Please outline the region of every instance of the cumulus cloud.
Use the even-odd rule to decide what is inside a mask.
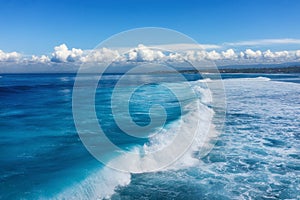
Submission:
[[[54,51],[52,54],[51,62],[74,62],[79,60],[83,53],[83,50],[74,48],[73,47],[70,51],[68,48],[66,45],[67,44],[61,44],[61,45],[54,47]]]
[[[44,55],[40,56],[32,55],[30,61],[36,63],[46,63],[50,62],[50,58],[48,56]]]
[[[260,50],[254,51],[251,49],[246,49],[244,53],[244,57],[250,59],[254,59],[258,58],[262,56],[262,52]]]
[[[266,50],[268,51],[263,52],[263,57],[267,59],[271,59],[282,58],[289,58],[290,54],[288,51],[283,51],[273,52],[270,50]],[[294,54],[297,56],[296,54],[298,53]]]
[[[80,62],[85,63],[99,63],[104,62],[102,63],[110,62],[114,61],[120,57],[119,53],[117,50],[113,50],[106,48],[103,48],[94,50],[90,51],[87,51],[83,54],[81,54]]]
[[[162,51],[158,50],[154,50],[141,44],[137,46],[139,47],[133,49],[129,51],[128,56],[128,60],[131,61],[143,62],[146,61],[154,61],[163,60],[166,56]]]
[[[297,58],[300,58],[300,50],[297,50],[295,54]]]
[[[300,50],[294,51],[274,51],[274,52],[270,50],[265,51],[257,50],[247,49],[244,51],[237,52],[232,49],[229,49],[224,51],[218,52],[214,50],[215,51],[190,51],[184,52],[180,55],[183,56],[185,60],[198,61],[204,60],[217,61],[226,61],[227,63],[231,61],[234,65],[234,62],[238,62],[240,64],[244,62],[248,64],[252,62],[255,63],[268,63],[272,62],[276,63],[279,62],[283,62],[300,61]]]
[[[229,49],[226,51],[222,51],[222,55],[224,59],[236,59],[238,56],[233,49]]]
[[[192,51],[182,52],[182,54],[186,61],[187,60],[195,61],[208,60],[212,60],[212,61],[224,59],[234,60],[234,59],[238,58],[238,56],[233,49],[228,49],[228,50],[220,52],[220,53],[214,50],[212,51],[203,51],[205,50],[197,51]]]
[[[10,52],[8,53],[1,50],[0,51],[0,62],[15,62],[19,61],[22,57],[23,56],[19,53],[15,52]]]

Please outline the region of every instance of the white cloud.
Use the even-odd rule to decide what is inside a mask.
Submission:
[[[295,53],[296,57],[299,58],[300,58],[300,50],[297,50]]]
[[[50,58],[48,56],[44,55],[40,56],[32,55],[31,59],[30,60],[31,62],[38,63],[46,63],[50,62]]]
[[[0,50],[0,62],[2,62],[1,66],[8,65],[7,62],[19,64],[22,66],[37,64],[46,64],[45,66],[53,65],[68,66],[78,66],[84,63],[109,63],[116,60],[121,66],[123,63],[138,62],[162,62],[166,61],[181,62],[184,60],[195,62],[200,61],[212,61],[218,64],[247,64],[272,63],[295,62],[300,62],[300,50],[290,51],[274,51],[268,50],[264,51],[248,48],[244,50],[237,51],[236,49],[230,48],[220,51],[214,50],[210,51],[202,49],[189,49],[183,50],[184,45],[180,46],[181,50],[173,52],[166,51],[149,46],[139,45],[136,47],[128,50],[124,55],[120,49],[114,49],[104,48],[92,50],[84,50],[77,48],[69,49],[65,43],[54,47],[54,50],[51,54],[38,56],[37,55],[25,56],[16,52],[12,52],[8,53]]]
[[[275,58],[275,57],[274,53],[269,50],[268,50],[264,52],[263,55],[264,57],[268,59],[269,58]]]
[[[181,55],[182,54],[176,53],[170,53],[166,58],[165,60],[170,61],[176,61],[181,62],[185,59],[186,60],[188,60]]]
[[[214,50],[213,51],[207,52],[206,57],[206,59],[211,60],[217,60],[221,59],[221,54],[217,52]]]
[[[68,47],[64,44],[62,44],[59,46],[54,47],[54,53],[53,51],[51,61],[54,62],[66,62],[67,60],[68,55],[69,57],[69,52]]]
[[[291,53],[287,52],[289,51],[283,51],[273,52],[270,50],[266,50],[268,51],[263,52],[263,57],[267,59],[283,58],[289,58]]]
[[[206,59],[207,53],[208,52],[201,50],[203,51],[194,51],[195,56],[195,60],[200,60],[198,61]]]
[[[83,54],[79,60],[83,63],[93,63],[93,62],[97,63],[101,62],[105,63],[106,62],[110,62],[114,61],[114,60],[119,58],[119,56],[120,56],[118,51],[109,49],[107,48],[101,48],[103,49],[98,49],[90,51],[87,51]]]
[[[258,58],[262,56],[262,52],[260,50],[254,51],[251,49],[246,49],[244,52],[244,57],[250,59],[254,59]]]
[[[224,59],[234,59],[238,57],[236,53],[235,53],[233,49],[229,49],[226,51],[222,51],[222,55]]]
[[[195,51],[192,51],[190,50],[186,52],[184,58],[184,59],[188,60],[192,60],[192,61],[196,60],[201,59],[201,55],[199,54],[198,56]],[[179,54],[178,56],[180,56]]]
[[[239,55],[240,58],[244,58],[245,54],[244,52],[240,52]]]
[[[216,60],[221,59],[222,55],[214,50],[213,51],[209,51],[199,50],[201,51],[193,50],[188,50],[190,51],[182,52],[181,51],[180,57],[181,55],[184,59],[185,60],[195,61],[210,60]]]
[[[15,62],[19,61],[22,57],[23,56],[19,53],[15,52],[11,52],[7,53],[1,50],[0,51],[0,62]]]
[[[222,46],[214,44],[203,44],[185,43],[181,43],[177,44],[170,44],[158,45],[148,46],[150,47],[172,51],[179,51],[196,50],[203,50],[214,49],[218,49],[222,47]]]
[[[83,53],[83,50],[74,48],[73,47],[70,51],[68,48],[66,45],[67,44],[61,44],[61,45],[54,47],[54,51],[52,54],[51,62],[74,62],[79,60]]]
[[[224,46],[261,46],[268,45],[285,44],[300,44],[300,39],[284,38],[280,39],[270,39],[252,40],[244,41],[229,43],[224,43]]]
[[[147,61],[153,61],[162,60],[162,59],[167,56],[161,51],[155,49],[155,50],[152,49],[141,44],[137,46],[139,47],[133,49],[128,52],[128,57],[127,57],[129,61],[136,61],[140,62]]]
[[[68,61],[70,62],[74,62],[80,60],[80,59],[83,54],[83,50],[79,49],[72,48],[70,51],[70,53],[68,57],[67,58]]]

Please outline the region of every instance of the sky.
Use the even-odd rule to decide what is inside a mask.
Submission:
[[[230,49],[244,53],[248,49],[264,52],[269,49],[273,52],[278,51],[295,51],[300,49],[300,0],[231,0],[227,1],[221,0],[186,0],[182,1],[170,0],[101,0],[97,1],[81,0],[51,0],[0,0],[0,59],[7,53],[15,52],[23,56],[30,56],[35,55],[40,56],[45,55],[51,58],[55,52],[54,48],[64,44],[69,48],[74,48],[83,50],[92,49],[102,41],[117,33],[135,28],[146,27],[162,27],[172,29],[187,35],[201,44],[209,44],[221,46],[224,51]]]

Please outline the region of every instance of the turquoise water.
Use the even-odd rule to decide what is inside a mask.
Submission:
[[[299,75],[227,74],[223,75],[227,101],[227,110],[225,128],[220,134],[212,151],[206,157],[200,157],[195,146],[192,153],[183,157],[184,163],[160,171],[135,174],[118,172],[104,166],[91,156],[82,143],[76,131],[72,113],[72,91],[75,75],[69,74],[2,74],[0,80],[0,144],[0,166],[1,170],[0,181],[0,199],[86,199],[106,198],[119,199],[300,199],[300,177],[300,152],[300,103],[299,98],[300,94]],[[166,107],[167,119],[164,129],[167,136],[174,125],[183,117],[188,117],[194,109],[179,109],[205,96],[202,89],[194,97],[186,96],[181,106],[172,92],[159,84],[150,83],[138,89],[131,99],[130,109],[132,120],[143,127],[151,122],[147,112],[155,101]],[[150,141],[146,138],[136,138],[126,135],[115,123],[110,107],[111,90],[121,75],[105,75],[100,82],[95,99],[97,116],[106,135],[119,147],[128,151],[137,146],[142,146]],[[135,82],[155,79],[175,85],[182,84],[172,79],[172,75],[132,75]],[[192,86],[204,87],[200,75],[184,75]],[[111,155],[103,143],[103,154]],[[202,101],[203,110],[212,108]],[[152,129],[144,135],[151,134],[156,129]],[[162,137],[163,141],[167,141],[169,137]],[[209,111],[202,113],[209,115]],[[129,84],[125,89],[133,85]],[[160,144],[161,140],[155,140]]]

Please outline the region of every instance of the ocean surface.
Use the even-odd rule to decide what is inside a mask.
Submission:
[[[196,108],[201,109],[201,116],[208,122],[198,127],[199,141],[194,143],[176,163],[156,172],[148,172],[139,167],[139,173],[121,172],[107,167],[92,156],[84,146],[76,130],[72,109],[72,96],[75,74],[0,74],[0,199],[169,199],[300,199],[300,74],[222,74],[226,96],[227,107],[224,128],[213,130],[205,141],[201,140],[208,123],[218,123],[214,116],[218,111],[211,103],[209,92],[205,85],[206,81],[212,82],[220,80],[209,79],[203,80],[200,75],[185,74],[186,81],[197,93],[193,96],[187,95],[181,82],[173,80],[171,74],[151,75],[131,75],[135,83],[141,80],[149,83],[136,89],[130,100],[130,116],[138,126],[147,126],[151,121],[148,112],[154,102],[164,106],[166,113],[166,121],[158,134],[155,126],[142,133],[145,137],[139,138],[126,135],[113,118],[118,116],[121,121],[127,119],[120,109],[116,114],[111,111],[111,100],[113,88],[122,75],[103,75],[96,90],[95,101],[95,108],[99,122],[106,135],[116,146],[129,152],[137,149],[140,151],[153,150],[169,143],[179,123],[187,134],[197,118]],[[122,155],[112,154],[104,142],[99,148],[102,154],[108,162],[120,161],[124,166],[134,165],[132,160],[123,159]],[[174,92],[159,84],[164,83],[182,94],[180,102]],[[136,85],[129,83],[123,88],[125,92]],[[213,147],[209,153],[202,154],[206,146]],[[91,131],[87,129],[85,137],[93,138]],[[122,93],[118,93],[117,99],[122,99]],[[158,84],[150,83],[154,77]],[[86,84],[91,76],[87,74],[87,79]],[[83,123],[89,123],[88,117]]]

